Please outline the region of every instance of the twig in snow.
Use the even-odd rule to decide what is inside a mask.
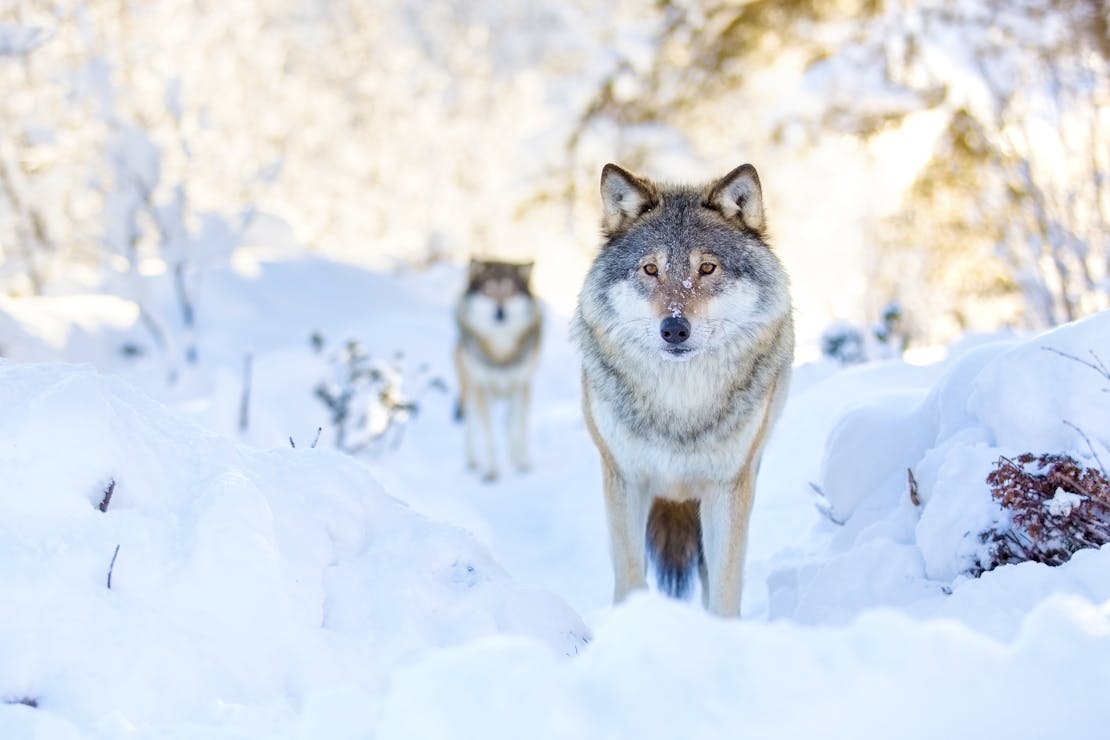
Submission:
[[[1097,354],[1093,350],[1089,350],[1094,362],[1088,361],[1081,358],[1051,347],[1046,346],[1042,346],[1042,349],[1052,352],[1061,356],[1079,363],[1094,370],[1107,380],[1110,381],[1110,370]],[[1104,388],[1103,392],[1110,392],[1110,388]]]
[[[253,356],[248,353],[244,359],[242,387],[240,403],[239,424],[239,429],[240,433],[246,432],[249,426],[249,416],[250,400],[252,384],[252,374]]]
[[[809,485],[816,497],[815,506],[819,513],[832,523],[838,526],[843,526],[846,520],[838,517],[831,502],[828,500],[823,491],[817,484],[810,482]]]
[[[1076,425],[1067,420],[1063,420],[1064,424],[1070,427],[1083,437],[1093,458],[1095,460],[1104,476],[1109,477],[1106,470],[1091,441],[1086,433]]]
[[[908,481],[909,487],[909,493],[910,499],[914,506],[920,506],[921,502],[918,491],[918,483],[911,468],[907,468]]]
[[[116,484],[116,480],[112,479],[105,491],[102,499],[98,507],[101,512],[106,512],[112,498]]]
[[[318,427],[317,431],[313,440],[309,448],[314,448],[316,447],[322,433],[322,427]],[[296,445],[292,436],[290,435],[288,439],[291,447],[295,449]]]
[[[23,705],[32,708],[38,708],[38,702],[37,698],[25,696],[26,697],[12,697],[3,699],[3,704],[14,705]]]
[[[120,548],[120,544],[117,544],[114,551],[110,564],[108,571],[107,578],[107,587],[109,590],[111,589],[112,577],[115,562]]]

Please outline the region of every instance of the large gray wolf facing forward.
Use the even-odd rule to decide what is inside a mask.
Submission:
[[[542,317],[539,305],[530,291],[531,263],[518,264],[505,262],[472,260],[468,271],[467,286],[456,307],[456,317],[459,333],[455,356],[460,388],[460,411],[465,417],[466,452],[469,467],[480,469],[485,480],[494,481],[498,474],[490,411],[491,401],[506,398],[510,404],[508,437],[510,458],[515,468],[523,472],[530,467],[528,451],[528,412],[531,382],[539,357]],[[480,461],[476,448],[476,436],[481,432],[482,454]]]
[[[761,187],[755,168],[746,164],[704,187],[661,185],[609,164],[602,170],[603,245],[585,280],[572,330],[583,354],[584,411],[588,427],[601,455],[615,578],[615,602],[645,585],[645,548],[655,565],[660,589],[678,597],[687,593],[695,568],[699,573],[704,604],[715,614],[738,617],[747,532],[754,487],[764,443],[787,395],[794,341],[787,274],[766,243]]]

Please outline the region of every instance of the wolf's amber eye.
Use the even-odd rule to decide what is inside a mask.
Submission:
[[[642,266],[645,273],[651,276],[656,276],[658,272],[657,266],[653,263],[649,263]]]
[[[702,262],[699,268],[699,273],[702,275],[709,275],[714,272],[716,268],[716,264],[709,262]]]

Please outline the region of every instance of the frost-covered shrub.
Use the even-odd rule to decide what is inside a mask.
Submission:
[[[986,479],[993,497],[1008,515],[1007,519],[981,534],[983,542],[988,545],[987,554],[973,571],[977,575],[1001,565],[1029,560],[1054,565],[1063,564],[1078,550],[1110,543],[1110,482],[1103,471],[1083,466],[1069,455],[1024,453],[1013,460],[1002,456]]]
[[[867,359],[862,332],[856,326],[843,322],[838,322],[825,329],[820,338],[822,355],[844,365],[864,363]]]
[[[836,322],[825,329],[821,336],[822,355],[843,365],[857,364],[869,361],[885,359],[895,359],[901,357],[907,345],[907,337],[902,327],[903,315],[899,303],[891,302],[883,307],[877,322],[867,330],[846,322]]]
[[[879,321],[871,328],[875,343],[873,359],[889,359],[900,358],[904,352],[908,343],[908,337],[903,326],[903,311],[900,303],[896,301],[891,301],[883,307],[880,313]]]
[[[313,395],[327,408],[336,447],[346,452],[357,453],[384,443],[389,438],[395,446],[400,443],[405,426],[419,410],[420,400],[430,389],[446,390],[442,379],[430,377],[426,365],[412,371],[407,368],[403,354],[398,352],[391,358],[377,358],[368,353],[356,339],[349,339],[328,354],[326,359],[330,367],[330,378],[317,384]],[[324,353],[327,340],[316,332],[309,340],[317,353]]]

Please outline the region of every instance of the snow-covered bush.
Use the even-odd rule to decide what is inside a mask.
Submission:
[[[903,319],[901,307],[897,302],[890,302],[882,309],[879,319],[869,329],[864,329],[847,322],[836,322],[825,329],[820,338],[822,355],[843,365],[858,364],[869,361],[900,358],[904,352],[908,341],[903,328]]]
[[[993,497],[1010,516],[982,534],[983,541],[990,547],[985,559],[972,570],[976,574],[991,570],[999,565],[1030,560],[1055,565],[1065,562],[1079,549],[1100,546],[1110,541],[1110,484],[1104,471],[1091,467],[1084,467],[1070,455],[1025,453],[1012,459],[1001,456],[986,479]]]
[[[412,371],[407,367],[403,353],[398,352],[391,358],[378,358],[368,353],[358,340],[349,339],[326,355],[331,377],[316,384],[314,395],[327,409],[335,446],[339,449],[352,454],[379,447],[388,441],[397,446],[402,438],[405,425],[419,412],[421,396],[433,389],[444,391],[446,387],[441,379],[430,376],[427,367],[421,366]],[[327,339],[315,332],[309,340],[318,354],[324,351]]]
[[[845,365],[864,363],[867,359],[864,336],[859,328],[847,322],[836,322],[825,329],[820,338],[821,351],[823,356]]]
[[[180,363],[195,364],[198,359],[196,328],[198,292],[205,272],[228,261],[250,219],[250,208],[237,225],[215,212],[192,213],[185,182],[168,183],[164,181],[163,153],[146,130],[115,120],[107,148],[109,176],[101,185],[104,201],[104,242],[107,265],[122,264],[118,274],[110,268],[109,288],[134,302],[155,346],[166,355],[171,379],[175,377]],[[153,261],[158,268],[153,276],[143,267]],[[187,142],[180,141],[181,149],[188,151]]]
[[[18,25],[4,22],[0,22],[0,59],[7,57],[13,58],[22,57],[30,53],[43,44],[48,39],[50,34],[43,28],[39,27]]]
[[[844,527],[841,536],[854,543],[887,536],[912,546],[928,578],[948,582],[991,561],[991,547],[979,533],[1005,530],[1011,517],[984,482],[1001,456],[1013,460],[1031,448],[1067,454],[1089,469],[1110,455],[1110,398],[1089,368],[1059,355],[1082,356],[1110,336],[1110,312],[1104,312],[1024,341],[994,341],[974,348],[953,359],[933,383],[900,388],[888,379],[906,367],[865,367],[850,372],[869,372],[879,378],[860,390],[829,435],[818,485]],[[907,468],[914,472],[920,505],[914,505],[907,490]]]

